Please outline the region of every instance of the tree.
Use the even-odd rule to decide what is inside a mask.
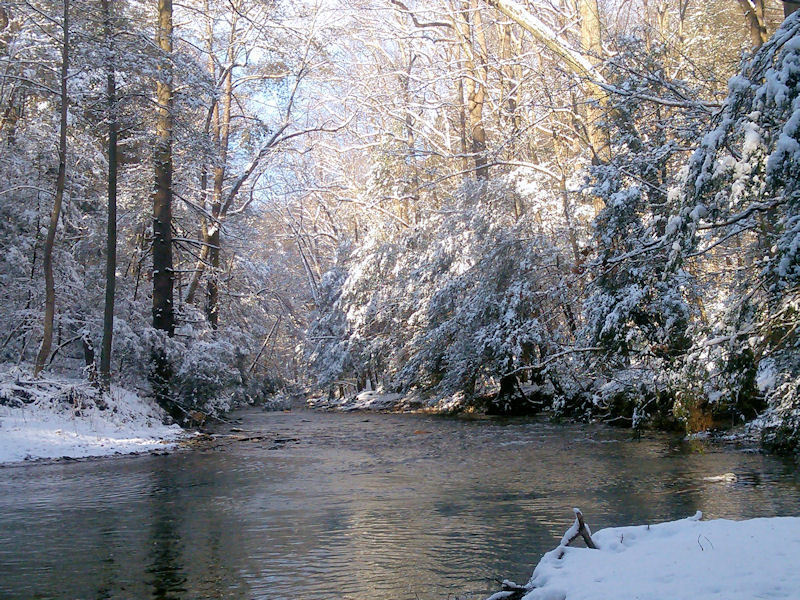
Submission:
[[[205,123],[211,151],[206,158],[211,166],[211,185],[208,191],[207,164],[202,167],[200,204],[205,216],[201,228],[201,248],[185,298],[186,303],[193,303],[203,275],[207,275],[206,317],[213,330],[218,328],[220,307],[219,290],[220,262],[223,251],[223,229],[229,217],[243,214],[257,198],[252,189],[266,168],[266,163],[284,147],[288,148],[291,142],[316,131],[335,130],[340,125],[311,121],[302,126],[294,120],[298,102],[314,61],[321,58],[317,47],[319,7],[300,17],[309,21],[308,29],[292,31],[297,46],[290,52],[280,46],[269,26],[273,6],[252,6],[240,1],[232,3],[204,3],[204,11],[207,19],[203,47],[213,87],[206,110]],[[269,119],[258,113],[263,101],[259,96],[266,87],[285,91],[274,95],[283,99]],[[254,48],[258,48],[258,59],[253,58]]]
[[[765,4],[764,0],[738,0],[744,13],[751,41],[752,50],[758,49],[767,39],[767,30],[765,20]]]
[[[800,33],[800,15],[793,13],[744,66],[740,74],[731,79],[726,103],[691,160],[681,195],[682,205],[667,239],[671,252],[671,270],[686,269],[702,260],[708,270],[708,287],[724,301],[708,307],[707,319],[697,325],[694,348],[686,363],[705,373],[700,391],[713,409],[736,419],[750,419],[766,405],[762,423],[767,444],[787,451],[800,445],[800,363],[798,359],[798,303],[800,299],[800,207],[798,200],[798,164],[800,160],[800,127],[797,121],[800,96],[795,82],[800,75],[800,56],[795,41]]]
[[[108,54],[106,61],[106,97],[108,112],[108,183],[107,187],[108,205],[106,252],[106,287],[105,294],[100,369],[101,380],[106,387],[110,386],[111,372],[111,358],[113,334],[117,260],[117,209],[118,127],[117,118],[115,61],[114,56],[112,0],[102,0],[102,7],[104,22],[104,39]]]
[[[153,314],[153,328],[172,338],[175,328],[173,298],[174,276],[172,244],[172,224],[173,173],[172,154],[174,121],[173,116],[173,74],[172,59],[173,45],[172,0],[159,0],[156,43],[161,51],[158,80],[156,85],[157,113],[156,144],[154,154],[155,182],[153,197],[153,240],[152,244]],[[158,401],[175,418],[182,420],[183,414],[175,403],[170,399],[168,387],[172,374],[170,366],[163,347],[157,345],[154,349],[152,378],[153,386]]]
[[[44,248],[43,266],[45,277],[45,305],[43,337],[34,367],[34,375],[38,376],[44,368],[50,356],[52,346],[55,309],[55,284],[53,272],[53,253],[66,182],[67,136],[69,105],[68,84],[70,51],[69,47],[70,37],[69,0],[63,0],[63,9],[61,27],[62,34],[61,43],[60,100],[60,110],[58,156],[59,161],[54,198]]]

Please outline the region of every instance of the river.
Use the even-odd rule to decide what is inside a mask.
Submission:
[[[129,457],[0,468],[0,599],[212,599],[419,600],[480,598],[498,587],[495,578],[526,582],[542,553],[554,547],[571,521],[571,507],[580,506],[592,528],[679,519],[702,509],[706,518],[739,518],[800,514],[800,476],[795,462],[736,448],[652,433],[633,440],[630,432],[592,425],[558,425],[535,419],[459,419],[411,414],[272,412],[249,409],[237,414],[243,436],[257,439],[158,456]],[[726,473],[736,474],[735,480],[708,480]]]

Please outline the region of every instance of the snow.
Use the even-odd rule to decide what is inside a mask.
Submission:
[[[166,450],[174,446],[186,434],[178,425],[163,425],[164,412],[152,402],[122,388],[112,387],[111,393],[104,396],[106,407],[102,410],[93,402],[87,400],[95,392],[85,382],[59,378],[40,380],[0,373],[0,464],[39,459],[72,458]]]
[[[699,511],[694,517],[661,524],[607,528],[591,536],[599,550],[561,546],[543,556],[526,588],[532,590],[524,596],[524,600],[597,600],[607,598],[622,598],[646,600],[672,600],[679,598],[733,600],[751,600],[755,598],[796,599],[800,594],[800,571],[797,560],[800,555],[800,517],[761,518],[737,522],[723,519],[702,521]]]
[[[403,396],[395,393],[386,393],[375,391],[364,391],[354,396],[346,398],[329,400],[325,399],[315,399],[309,400],[309,406],[335,409],[345,411],[368,410],[377,411],[398,409]]]

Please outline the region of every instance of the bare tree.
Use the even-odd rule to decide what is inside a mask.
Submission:
[[[69,108],[68,85],[70,29],[69,14],[69,0],[63,0],[60,84],[60,110],[58,155],[59,159],[55,194],[44,247],[43,265],[45,278],[45,307],[43,336],[34,367],[34,375],[38,376],[46,365],[52,348],[55,307],[55,287],[53,269],[53,254],[56,233],[59,221],[65,188],[66,172],[68,112]]]

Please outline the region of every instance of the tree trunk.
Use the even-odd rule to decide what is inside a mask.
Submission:
[[[202,245],[198,259],[184,299],[184,303],[193,304],[196,292],[199,286],[200,280],[207,264],[209,244],[209,237],[207,227],[205,222],[203,222],[200,233],[202,242]],[[204,180],[207,176],[204,171],[201,176],[201,190],[205,191],[206,182]]]
[[[219,317],[219,287],[220,243],[221,223],[225,216],[224,197],[224,183],[226,172],[230,130],[233,91],[232,70],[229,67],[223,82],[223,100],[221,120],[215,124],[215,134],[217,138],[219,147],[219,161],[214,170],[214,184],[211,215],[213,220],[208,226],[208,237],[207,248],[208,262],[211,268],[207,286],[206,313],[207,319],[213,330],[218,329]],[[228,66],[232,64],[235,58],[233,45],[236,32],[236,19],[233,20],[227,56]]]
[[[107,75],[108,135],[108,180],[107,185],[108,199],[106,283],[102,342],[101,347],[100,374],[101,383],[107,390],[110,386],[111,354],[114,320],[114,313],[116,278],[116,253],[117,165],[117,146],[118,128],[116,108],[116,92],[115,67],[111,12],[111,0],[102,0],[105,39],[109,55],[106,63]]]
[[[173,298],[174,276],[172,253],[172,138],[173,134],[172,95],[172,0],[159,0],[159,21],[156,41],[163,54],[157,85],[158,116],[157,125],[157,139],[155,153],[155,186],[153,200],[153,328],[166,332],[171,336],[174,332],[174,317]]]
[[[208,228],[206,220],[202,221],[201,229],[202,246],[184,300],[188,304],[192,304],[202,276],[205,270],[208,258],[209,244]],[[216,64],[213,56],[214,48],[213,21],[209,8],[209,1],[204,0],[204,13],[207,17],[206,30],[206,50],[208,54],[207,64],[209,73],[213,81],[217,80]],[[204,135],[207,139],[211,132],[212,122],[215,126],[215,142],[218,142],[218,100],[212,96],[212,103],[207,115],[204,128]],[[207,158],[204,158],[201,170],[200,182],[201,204],[204,211],[208,211],[208,169]]]
[[[462,169],[466,172],[469,166],[468,155],[467,130],[467,117],[465,95],[464,76],[459,74],[457,91],[458,93],[459,122],[459,130],[460,150],[462,158]],[[458,45],[459,57],[459,68],[461,68],[461,49]]]
[[[741,6],[746,20],[748,31],[751,41],[751,49],[756,50],[768,39],[765,21],[764,8],[764,0],[738,0]],[[786,9],[786,2],[783,7]]]
[[[219,241],[220,243],[220,229],[219,224],[215,223],[209,228],[208,243],[211,271],[208,279],[207,290],[206,313],[207,319],[213,330],[218,329],[218,313],[219,291],[218,282],[220,262]]]
[[[60,97],[61,102],[59,140],[59,162],[53,208],[51,214],[44,249],[43,265],[45,277],[45,308],[43,337],[34,368],[34,376],[38,377],[47,362],[52,346],[55,305],[55,291],[53,269],[53,252],[56,232],[61,210],[65,186],[67,141],[68,99],[69,40],[69,0],[63,0],[61,76]]]
[[[467,102],[468,129],[470,136],[470,152],[474,162],[475,176],[480,181],[488,181],[488,167],[486,153],[486,132],[483,120],[483,109],[486,95],[485,84],[487,80],[486,45],[481,17],[476,0],[470,0],[469,4],[462,5],[459,27],[462,43],[465,49],[466,65],[471,75],[465,79]]]
[[[599,125],[604,117],[604,94],[591,94],[587,104],[586,115],[586,127],[587,137],[590,144],[595,162],[603,164],[610,160],[610,141],[607,129]],[[583,49],[588,55],[588,59],[595,67],[602,59],[602,29],[597,0],[580,0],[581,31],[581,44]]]
[[[417,57],[413,52],[408,60],[406,71],[400,76],[405,115],[404,121],[406,132],[407,160],[411,170],[410,183],[406,184],[400,206],[400,217],[404,223],[412,224],[418,211],[420,181],[416,156],[416,145],[414,128],[415,122],[411,107],[410,84],[413,65]]]
[[[162,53],[156,92],[158,105],[156,130],[157,138],[154,161],[155,171],[155,184],[153,198],[153,240],[152,244],[153,278],[153,327],[172,336],[174,332],[174,312],[173,301],[174,275],[172,249],[172,142],[173,138],[172,89],[172,0],[159,0],[156,42]],[[152,384],[156,400],[174,418],[182,421],[184,416],[169,394],[169,385],[172,375],[172,370],[163,348],[155,348],[153,356]]]

